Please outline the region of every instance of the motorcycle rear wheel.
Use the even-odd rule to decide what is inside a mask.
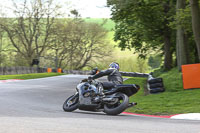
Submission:
[[[114,104],[105,104],[104,107],[104,112],[109,115],[117,115],[121,113],[127,108],[129,103],[129,99],[128,96],[122,93],[118,93],[116,96],[118,97],[118,102]]]
[[[77,94],[75,94],[71,96],[64,102],[63,106],[63,110],[67,112],[71,112],[77,109],[79,104],[79,95]]]

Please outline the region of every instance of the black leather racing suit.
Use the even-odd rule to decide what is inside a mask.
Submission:
[[[108,76],[107,78],[109,82],[102,82],[103,88],[106,89],[110,89],[114,88],[114,86],[119,84],[123,84],[123,79],[121,75],[117,69],[113,68],[109,68],[109,69],[101,71],[93,76],[92,76],[89,78],[96,79],[104,76]]]

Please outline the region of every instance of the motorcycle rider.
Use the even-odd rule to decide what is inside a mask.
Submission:
[[[119,71],[119,64],[115,62],[113,62],[108,66],[110,67],[106,70],[103,70],[96,74],[92,76],[90,76],[89,75],[88,80],[95,79],[105,76],[109,76],[107,77],[108,81],[109,82],[102,82],[103,88],[106,89],[111,89],[115,87],[116,85],[123,84],[123,79]]]

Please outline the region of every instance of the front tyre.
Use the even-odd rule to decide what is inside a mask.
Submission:
[[[122,93],[118,93],[116,96],[116,97],[118,101],[114,104],[105,104],[104,107],[104,112],[109,115],[117,115],[121,113],[127,108],[129,103],[129,99],[128,96]]]
[[[77,94],[79,93],[75,94],[71,96],[64,102],[63,106],[63,110],[67,112],[71,112],[77,109],[79,104],[79,94]]]

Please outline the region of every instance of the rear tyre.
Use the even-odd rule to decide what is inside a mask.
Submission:
[[[79,93],[75,94],[71,96],[64,102],[63,106],[63,110],[67,112],[71,112],[77,109],[79,104],[79,94],[77,94]]]
[[[121,113],[126,109],[127,109],[129,103],[129,99],[128,96],[122,93],[119,93],[115,96],[119,97],[117,99],[119,100],[114,104],[105,104],[104,107],[104,112],[109,115],[117,115]]]

